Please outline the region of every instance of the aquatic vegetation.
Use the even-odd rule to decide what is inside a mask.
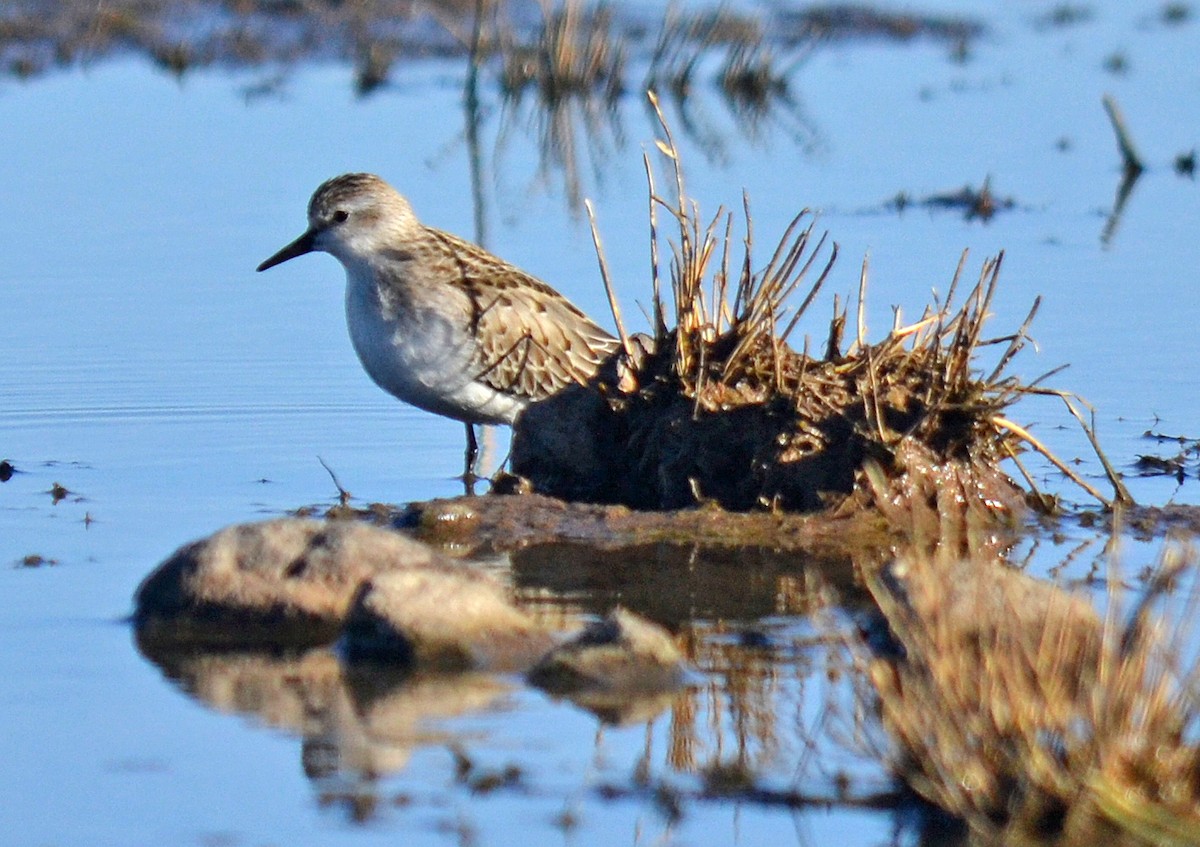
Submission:
[[[1035,26],[1040,29],[1067,28],[1089,22],[1095,18],[1094,10],[1085,5],[1066,3],[1059,3],[1047,12],[1040,15],[1034,21]]]
[[[527,45],[520,42],[511,28],[501,29],[499,34],[502,69],[500,75],[501,90],[506,96],[519,97],[529,87],[535,88],[541,101],[550,109],[569,95],[587,96],[597,93],[604,99],[613,100],[623,92],[626,51],[624,40],[617,30],[612,10],[605,8],[586,10],[577,2],[569,2],[556,9],[546,2],[542,4],[542,23]]]
[[[174,74],[213,64],[236,67],[334,57],[354,63],[359,71],[356,84],[361,92],[385,80],[393,59],[466,53],[472,18],[504,11],[525,22],[524,4],[499,0],[438,0],[417,4],[395,0],[369,3],[277,2],[270,0],[107,0],[103,3],[48,0],[9,0],[0,16],[0,70],[19,76],[33,76],[55,68],[126,53],[144,54]],[[576,80],[594,80],[596,71],[620,83],[622,66],[607,60],[620,52],[625,36],[646,28],[632,21],[615,30],[612,10],[571,0],[558,3],[542,0],[544,33],[528,43],[553,48],[533,57],[538,77],[557,85],[569,68]],[[907,39],[919,35],[956,41],[980,34],[981,26],[957,17],[927,17],[854,7],[828,6],[777,14],[773,29],[782,43],[795,43],[816,35],[825,38],[873,36]],[[710,29],[724,44],[742,39],[749,30],[760,31],[754,17],[719,8],[689,12],[687,17],[721,24]]]
[[[1185,656],[1190,621],[1194,620],[1198,568],[1193,550],[1170,547],[1139,597],[1128,604],[1117,572],[1109,574],[1109,597],[1102,617],[1085,598],[1020,573],[995,557],[911,554],[893,567],[867,574],[867,585],[879,608],[889,649],[859,647],[865,700],[876,705],[887,739],[878,751],[898,777],[926,799],[963,820],[977,834],[1011,843],[1195,844],[1200,827],[1200,751],[1196,731],[1200,713],[1195,684],[1200,665]],[[1182,592],[1182,607],[1164,615],[1159,600]]]
[[[898,316],[882,341],[870,343],[864,319],[868,266],[863,262],[850,345],[844,345],[850,310],[837,300],[823,349],[796,351],[787,343],[829,277],[838,251],[815,233],[815,216],[804,210],[792,221],[764,268],[755,269],[753,220],[746,200],[744,251],[735,257],[732,215],[720,212],[706,224],[686,192],[678,149],[654,94],[650,95],[664,135],[656,144],[672,170],[671,190],[659,193],[649,160],[652,285],[650,337],[627,334],[611,285],[607,287],[622,342],[622,354],[587,387],[571,389],[527,410],[514,431],[513,468],[539,491],[570,499],[622,503],[638,508],[671,509],[711,500],[736,511],[755,508],[812,510],[844,504],[852,495],[859,506],[877,506],[889,518],[912,503],[934,501],[1004,522],[1018,513],[1029,494],[1038,505],[1048,506],[1019,462],[1020,453],[1034,449],[1102,503],[1109,501],[1006,415],[1010,406],[1029,393],[1058,395],[1082,423],[1071,397],[1004,374],[1025,343],[1038,301],[1018,330],[991,340],[983,332],[997,287],[1002,257],[985,262],[975,286],[957,303],[965,253],[944,300],[930,305],[916,322],[905,325]],[[991,344],[1004,345],[993,370],[977,370],[978,351]],[[1030,488],[1026,491],[999,469],[1005,460],[1015,461]],[[1114,472],[1110,474],[1118,500],[1130,499]],[[672,234],[664,238],[658,220],[665,213]],[[807,290],[797,307],[790,300]]]

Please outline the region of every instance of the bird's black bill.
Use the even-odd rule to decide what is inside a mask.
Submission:
[[[261,272],[298,256],[314,251],[315,231],[309,230],[298,238],[261,263],[255,270]]]

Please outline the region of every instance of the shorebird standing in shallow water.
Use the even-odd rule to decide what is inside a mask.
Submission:
[[[260,272],[308,252],[325,251],[338,259],[346,270],[346,316],[352,343],[367,374],[385,391],[419,408],[464,422],[467,434],[466,481],[470,491],[477,452],[474,423],[511,423],[530,402],[544,399],[572,383],[586,382],[618,342],[550,286],[477,246],[448,233],[420,223],[407,200],[377,175],[357,173],[334,177],[317,188],[308,205],[308,230],[257,267]]]

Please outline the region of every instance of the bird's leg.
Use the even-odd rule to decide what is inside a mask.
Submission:
[[[475,467],[478,456],[478,446],[472,422],[465,422],[467,441],[465,459],[464,483],[466,495],[474,496],[474,484],[476,480]]]

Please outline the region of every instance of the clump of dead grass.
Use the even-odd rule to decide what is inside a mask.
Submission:
[[[527,88],[535,90],[540,102],[548,109],[558,108],[565,99],[573,97],[587,98],[597,94],[611,104],[622,92],[627,49],[623,38],[617,31],[612,10],[604,7],[585,9],[578,2],[567,2],[556,8],[549,0],[541,2],[542,22],[529,44],[517,43],[511,30],[500,29],[502,67],[500,79],[502,90],[506,96],[518,98]]]
[[[1034,393],[1059,395],[1083,424],[1072,398],[1004,374],[1009,363],[1029,340],[1028,329],[1039,303],[1015,332],[994,339],[984,335],[1003,257],[986,261],[976,282],[960,300],[965,253],[944,301],[931,303],[917,321],[905,325],[898,314],[882,341],[869,342],[864,315],[869,275],[864,261],[854,315],[837,301],[822,350],[795,349],[788,343],[830,275],[839,250],[815,231],[815,216],[806,210],[795,216],[764,268],[755,269],[753,225],[748,201],[744,201],[745,233],[740,256],[736,254],[732,215],[723,211],[706,221],[686,192],[678,148],[654,95],[649,95],[663,131],[656,147],[669,162],[674,184],[661,194],[647,155],[652,281],[649,336],[630,336],[610,283],[595,222],[592,230],[623,347],[617,362],[583,393],[572,391],[526,413],[514,436],[513,468],[543,492],[572,499],[625,503],[638,508],[677,508],[706,501],[741,510],[764,507],[809,510],[845,503],[877,506],[891,521],[905,524],[914,506],[936,503],[941,513],[955,510],[986,521],[1009,520],[1030,495],[1046,506],[1027,473],[1024,489],[999,469],[1002,462],[1034,449],[1104,504],[1110,501],[1058,459],[1005,412],[1019,398]],[[1001,346],[994,369],[984,374],[975,365],[981,348]],[[1114,473],[1118,499],[1127,497]]]
[[[976,833],[1008,843],[1063,843],[1196,844],[1200,830],[1200,706],[1196,686],[1200,665],[1183,660],[1186,624],[1194,618],[1197,567],[1194,550],[1170,548],[1141,596],[1126,612],[1118,573],[1110,574],[1107,611],[1102,618],[1086,599],[989,560],[913,554],[893,567],[867,575],[867,584],[886,623],[892,646],[885,656],[859,645],[868,700],[875,705],[891,742],[884,756],[899,777],[925,798],[967,822]],[[1157,602],[1186,582],[1191,595],[1169,619],[1154,610]]]

